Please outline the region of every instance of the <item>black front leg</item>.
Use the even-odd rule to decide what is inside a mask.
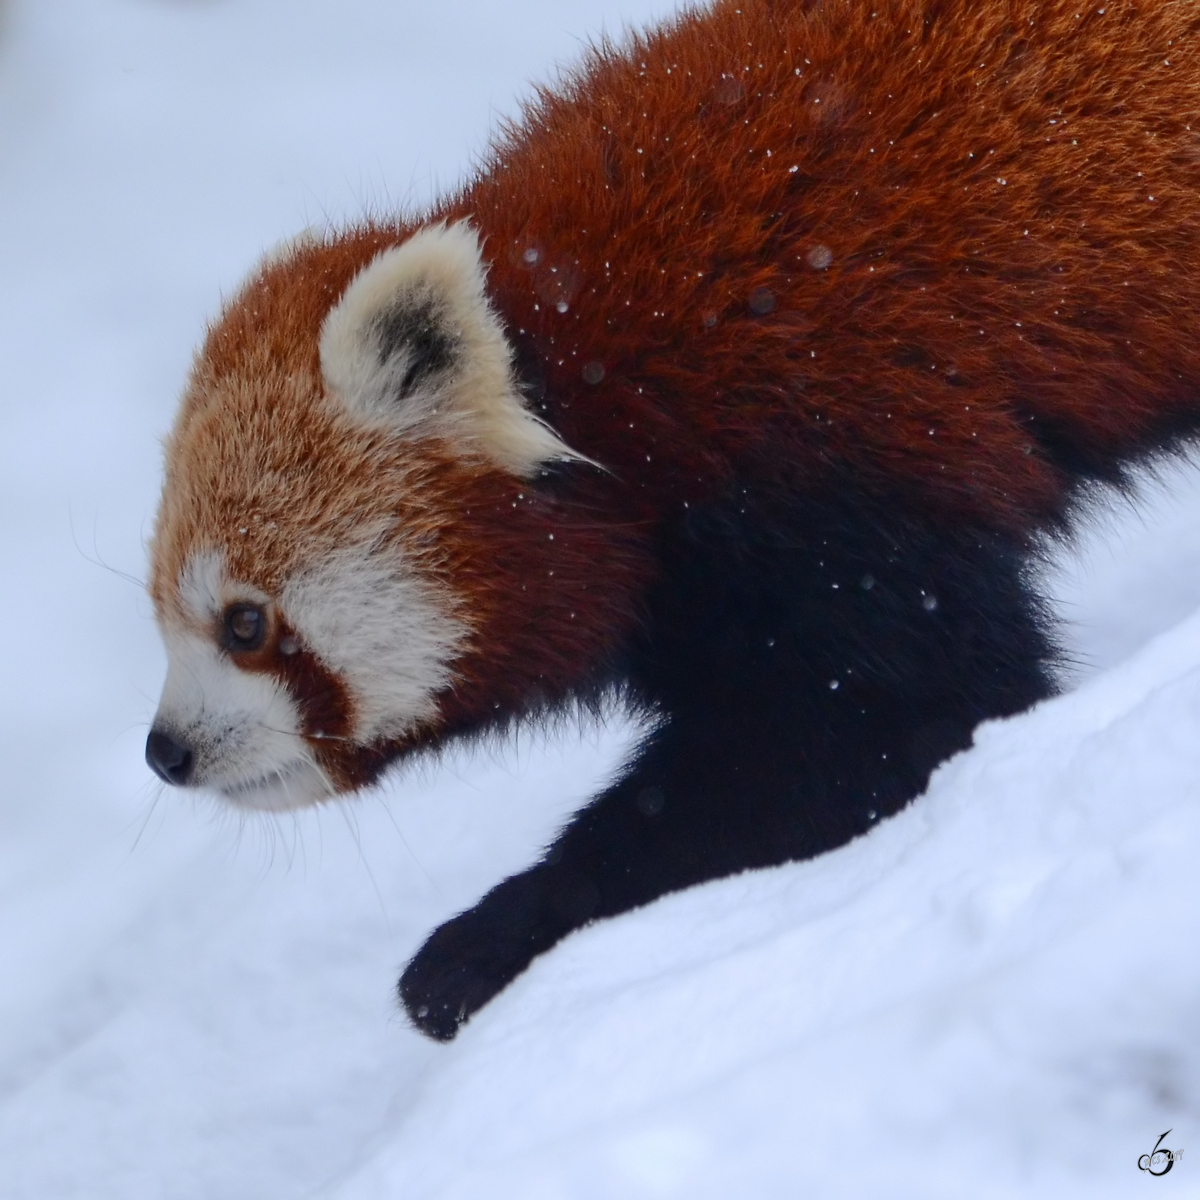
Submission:
[[[497,885],[472,908],[437,928],[405,970],[398,988],[406,1011],[421,1031],[442,1040],[453,1037],[460,1024],[563,936],[594,919],[627,911],[670,891],[745,868],[780,861],[845,839],[858,830],[847,827],[798,837],[760,797],[775,793],[780,783],[793,795],[797,761],[768,729],[761,699],[724,695],[696,705],[694,711],[670,717],[646,740],[622,778],[579,813],[535,866]]]
[[[587,878],[575,880],[543,862],[493,888],[475,906],[437,928],[407,966],[398,984],[400,999],[411,1021],[424,1033],[438,1040],[451,1040],[462,1023],[522,972],[534,957],[548,949],[570,931],[584,924],[594,915],[595,898]],[[572,895],[573,883],[584,888],[581,896]]]
[[[937,763],[968,744],[979,720],[1020,710],[1051,691],[1046,665],[1054,657],[1037,605],[1024,588],[1019,552],[1004,541],[972,530],[940,531],[896,518],[890,507],[871,513],[800,508],[791,529],[759,522],[740,505],[736,511],[695,518],[663,556],[671,569],[653,601],[647,635],[633,655],[632,686],[661,716],[620,779],[576,816],[537,865],[493,888],[477,905],[437,929],[407,967],[398,986],[406,1011],[421,1031],[443,1040],[562,936],[592,920],[630,910],[666,893],[743,870],[811,856],[843,844],[920,793]]]

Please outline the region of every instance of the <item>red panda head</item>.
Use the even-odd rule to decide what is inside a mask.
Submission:
[[[551,461],[579,458],[528,410],[516,382],[506,332],[486,293],[486,272],[475,232],[462,223],[429,226],[411,234],[368,228],[325,241],[304,238],[265,262],[212,328],[195,363],[176,424],[166,444],[166,481],[152,547],[152,597],[169,656],[167,680],[146,749],[149,763],[169,782],[206,787],[250,808],[284,808],[309,803],[367,782],[396,755],[522,707],[531,689],[552,692],[599,654],[604,631],[590,641],[580,628],[609,625],[612,604],[593,583],[604,543],[591,513],[585,536],[569,537],[570,517],[533,482]]]

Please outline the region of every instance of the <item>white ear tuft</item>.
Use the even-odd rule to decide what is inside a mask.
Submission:
[[[464,222],[423,228],[401,245],[382,251],[357,275],[324,322],[319,349],[326,387],[358,417],[395,433],[440,435],[457,444],[465,454],[481,455],[516,475],[527,476],[548,460],[578,457],[542,422],[528,412],[513,380],[510,346],[485,294],[485,270],[476,233]]]

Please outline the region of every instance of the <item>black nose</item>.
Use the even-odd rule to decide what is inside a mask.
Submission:
[[[169,734],[157,729],[152,729],[147,738],[145,755],[147,764],[164,781],[174,785],[181,786],[187,783],[192,771],[193,757],[191,750]]]

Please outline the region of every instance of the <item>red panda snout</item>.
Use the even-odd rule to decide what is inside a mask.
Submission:
[[[146,752],[149,763],[166,782],[216,790],[238,806],[281,810],[315,803],[362,781],[358,759],[364,747],[401,741],[438,717],[435,696],[451,682],[451,664],[465,639],[465,625],[448,614],[438,588],[422,581],[395,546],[378,537],[352,542],[295,572],[274,596],[230,576],[221,553],[197,553],[187,565],[177,591],[177,605],[160,619],[169,659],[168,675]],[[261,614],[263,634],[242,646],[227,630],[248,611]]]
[[[169,660],[166,682],[147,746],[147,761],[166,782],[211,788],[248,807],[279,809],[332,793],[332,786],[303,739],[301,711],[283,681],[269,671],[245,669],[223,635],[226,613],[253,605],[254,611],[269,612],[270,600],[259,589],[230,583],[221,554],[211,551],[193,555],[179,580],[177,608],[160,620]],[[250,653],[261,656],[260,646]]]

